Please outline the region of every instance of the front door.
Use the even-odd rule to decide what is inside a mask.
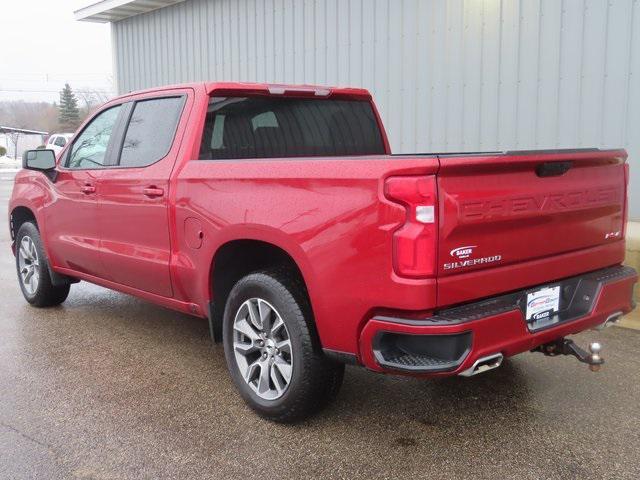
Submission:
[[[118,121],[122,108],[118,105],[98,113],[76,138],[60,162],[55,181],[52,185],[52,197],[43,211],[47,233],[47,240],[50,260],[54,266],[65,268],[91,275],[99,276],[103,269],[99,249],[100,238],[97,217],[98,205],[97,200],[99,179],[108,160],[108,154],[113,143],[112,132]]]
[[[119,154],[114,157],[114,166],[104,171],[99,183],[100,191],[98,213],[100,228],[102,257],[105,270],[101,276],[116,283],[166,297],[172,297],[170,270],[171,247],[168,215],[169,181],[180,143],[174,140],[187,95],[183,91],[167,97],[143,98],[134,101],[130,107],[130,119],[124,127],[124,136]]]

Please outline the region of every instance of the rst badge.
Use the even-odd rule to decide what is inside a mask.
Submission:
[[[485,264],[499,262],[503,258],[499,255],[477,258],[470,258],[473,256],[476,245],[468,245],[455,248],[450,251],[450,256],[457,260],[457,261],[445,263],[443,266],[444,270],[454,269],[468,267],[481,264]]]

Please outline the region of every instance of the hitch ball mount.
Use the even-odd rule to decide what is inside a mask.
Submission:
[[[590,353],[582,349],[571,340],[566,338],[562,338],[555,341],[544,344],[531,351],[540,352],[547,356],[570,355],[574,356],[581,362],[588,364],[591,371],[595,372],[599,371],[604,361],[600,354],[602,348],[600,344],[595,342],[589,344],[589,349]]]

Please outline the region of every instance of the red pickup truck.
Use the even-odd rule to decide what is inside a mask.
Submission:
[[[371,95],[362,89],[232,83],[200,83],[135,92],[110,101],[87,121],[56,159],[50,150],[25,151],[22,170],[16,177],[9,213],[18,276],[25,299],[38,308],[62,303],[74,282],[85,280],[208,320],[212,338],[223,343],[230,374],[244,400],[260,414],[275,421],[294,421],[315,412],[335,396],[343,380],[344,364],[359,364],[373,371],[421,376],[472,375],[498,367],[504,358],[533,349],[548,355],[569,354],[597,369],[603,361],[597,343],[587,353],[564,336],[615,322],[634,307],[632,293],[637,273],[623,265],[628,167],[625,150],[577,150],[393,155]]]

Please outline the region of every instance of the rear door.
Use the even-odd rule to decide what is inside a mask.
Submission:
[[[622,245],[625,195],[624,151],[594,151],[525,152],[501,155],[442,156],[438,181],[440,212],[439,261],[439,295],[443,298],[454,298],[460,302],[474,296],[474,291],[460,291],[462,283],[456,283],[455,277],[475,279],[464,284],[466,288],[473,283],[477,292],[487,291],[485,287],[491,285],[494,273],[501,273],[500,288],[516,289],[527,283],[527,277],[535,283],[534,276],[524,273],[524,266],[539,265],[535,278],[542,278],[546,262],[554,262],[555,268],[547,271],[547,280],[554,280],[554,276],[577,268],[606,267],[617,257],[608,254],[621,248],[607,246]],[[594,264],[573,265],[578,257],[588,251],[603,252]]]
[[[101,276],[108,280],[144,291],[167,297],[172,296],[172,290],[169,265],[171,253],[168,210],[170,185],[169,180],[178,152],[180,143],[176,135],[183,112],[189,110],[192,97],[191,91],[182,89],[163,92],[152,97],[139,97],[132,100],[127,111],[128,119],[123,124],[120,144],[112,166],[105,171],[100,179],[100,193],[97,217],[100,225],[102,260],[105,268]]]

